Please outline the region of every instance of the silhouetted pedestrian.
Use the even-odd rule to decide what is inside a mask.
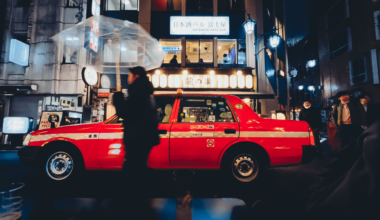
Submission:
[[[170,64],[178,64],[177,57],[177,55],[174,55],[172,59],[170,60]]]
[[[377,104],[371,103],[371,99],[369,95],[367,94],[363,94],[359,96],[360,104],[359,102],[359,107],[361,119],[361,126],[364,130],[366,129],[379,118],[380,114],[380,110]]]
[[[337,105],[333,106],[333,114],[332,112],[333,121],[338,128],[338,133],[341,146],[341,150],[348,144],[359,136],[362,131],[360,124],[361,120],[360,117],[360,113],[355,103],[350,101],[350,95],[346,92],[338,92],[337,97],[341,102]]]
[[[318,151],[319,155],[322,156],[322,151],[320,141],[320,135],[319,133],[322,129],[322,119],[320,111],[313,106],[309,100],[308,100],[304,102],[304,108],[301,109],[299,116],[299,120],[306,121],[312,129],[316,146]]]

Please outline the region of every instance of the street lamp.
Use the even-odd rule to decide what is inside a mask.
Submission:
[[[247,34],[249,34],[253,33],[255,24],[257,23],[252,19],[251,18],[249,12],[248,14],[247,12],[248,20],[243,23],[243,26]]]
[[[307,62],[307,66],[310,68],[312,68],[316,66],[316,60],[310,60]]]
[[[311,85],[312,86],[308,86],[308,90],[311,91],[315,91],[315,87]]]
[[[300,90],[303,90],[305,88],[303,87],[305,86],[302,85],[298,86],[299,91]]]
[[[276,34],[274,34],[270,36],[269,39],[270,44],[272,48],[275,48],[279,45],[280,41],[280,37],[281,39],[280,35]]]

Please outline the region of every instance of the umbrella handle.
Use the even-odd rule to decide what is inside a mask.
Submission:
[[[120,71],[120,65],[119,67],[120,60],[119,56],[115,56],[116,72],[116,90],[117,92],[121,92],[122,90],[121,82]]]

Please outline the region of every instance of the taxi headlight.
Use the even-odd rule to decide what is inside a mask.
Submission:
[[[24,146],[28,146],[29,143],[32,137],[31,133],[30,135],[29,133],[24,140],[23,144]]]

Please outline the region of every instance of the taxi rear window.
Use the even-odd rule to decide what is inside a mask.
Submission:
[[[181,99],[178,120],[178,122],[189,123],[195,123],[208,122],[206,123],[215,122],[235,122],[232,112],[228,105],[226,101],[223,97],[211,97],[202,99],[198,98],[192,98],[182,97]]]

